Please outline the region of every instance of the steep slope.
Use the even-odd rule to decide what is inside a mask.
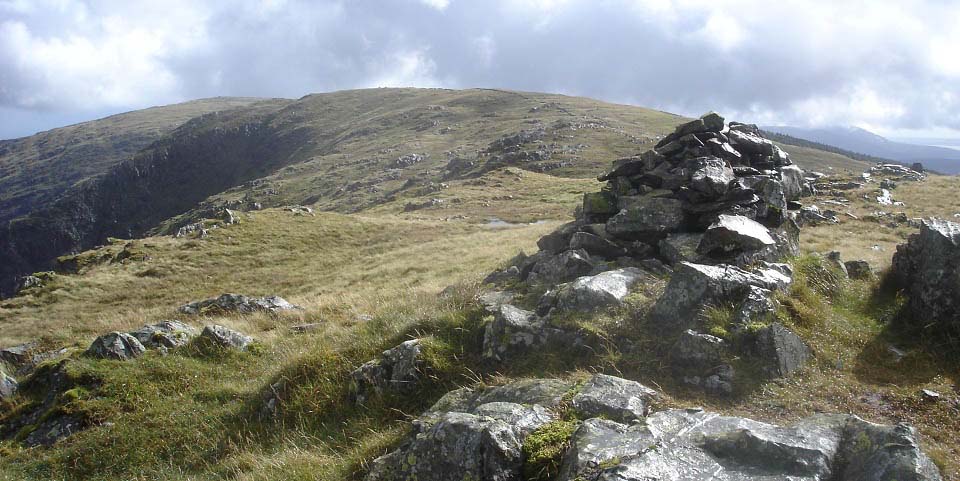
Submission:
[[[114,115],[106,118],[55,129],[24,138],[0,141],[0,223],[25,214],[50,202],[76,183],[104,173],[114,165],[131,157],[137,152],[170,132],[190,119],[203,114],[245,106],[263,99],[222,97],[194,101]]]
[[[55,201],[12,221],[0,231],[0,295],[11,295],[18,276],[55,267],[55,257],[104,243],[108,237],[138,237],[150,232],[173,232],[176,228],[201,218],[218,216],[222,208],[245,210],[302,203],[326,210],[354,212],[390,203],[402,205],[444,188],[450,180],[471,178],[507,165],[571,178],[592,178],[605,169],[611,159],[631,155],[660,138],[682,119],[675,115],[641,108],[557,95],[479,89],[459,91],[434,89],[371,89],[312,95],[296,100],[263,101],[216,114],[204,115],[183,125],[105,173],[70,187]],[[817,155],[796,155],[795,161],[806,168],[805,158],[818,163]],[[119,150],[111,158],[120,158],[125,151]]]

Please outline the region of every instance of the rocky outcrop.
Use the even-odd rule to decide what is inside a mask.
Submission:
[[[953,336],[960,335],[960,224],[936,219],[928,219],[923,222],[919,233],[911,235],[907,243],[898,246],[893,258],[891,273],[895,282],[907,297],[905,321],[914,323],[914,327]]]
[[[644,481],[653,479],[818,480],[840,479],[851,480],[897,479],[903,481],[941,481],[937,468],[921,450],[915,430],[905,425],[888,426],[873,424],[851,415],[815,415],[786,427],[694,409],[671,409],[649,413],[649,402],[657,393],[633,381],[597,374],[572,399],[570,409],[580,420],[560,461],[559,481],[594,480]],[[555,380],[528,380],[484,390],[465,388],[448,393],[414,422],[414,430],[394,451],[373,461],[366,481],[479,479],[518,481],[524,479],[524,445],[530,434],[558,418],[563,407],[561,401],[576,392],[571,384]]]
[[[217,314],[227,312],[252,313],[259,311],[274,313],[282,311],[301,310],[301,308],[288,302],[284,299],[278,296],[257,297],[253,298],[247,296],[235,294],[224,294],[216,298],[193,302],[180,307],[179,311],[185,314],[199,315],[204,314]]]
[[[255,341],[252,337],[235,330],[219,325],[209,325],[204,327],[203,331],[201,332],[200,337],[209,341],[215,345],[227,349],[245,350]]]
[[[372,396],[381,395],[385,392],[400,393],[409,392],[416,387],[423,374],[424,361],[421,356],[422,342],[418,339],[412,339],[383,352],[379,358],[366,362],[351,373],[353,388],[352,392],[355,402],[362,404],[368,401]]]
[[[142,355],[147,351],[137,338],[127,333],[112,332],[100,336],[93,342],[86,352],[88,356],[99,358],[125,361],[133,359]]]

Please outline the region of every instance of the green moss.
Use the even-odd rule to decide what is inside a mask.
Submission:
[[[524,472],[526,479],[534,481],[545,481],[554,479],[559,471],[562,456],[569,446],[570,440],[578,425],[576,421],[559,420],[543,425],[528,436],[523,446],[523,450],[525,457]]]
[[[707,306],[702,312],[701,317],[705,330],[710,334],[725,339],[729,338],[734,314],[734,306],[727,304]]]

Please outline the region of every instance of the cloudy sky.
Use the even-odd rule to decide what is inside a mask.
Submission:
[[[0,0],[0,138],[9,138],[127,110],[219,95],[299,97],[308,93],[377,86],[492,87],[571,94],[658,108],[689,115],[715,109],[729,116],[764,124],[819,125],[857,125],[891,136],[960,137],[960,2],[953,0],[775,0],[312,0],[161,0]]]

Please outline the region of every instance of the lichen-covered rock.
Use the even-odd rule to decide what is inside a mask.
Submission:
[[[854,260],[852,261],[847,261],[844,263],[847,273],[851,279],[862,280],[872,279],[874,275],[871,265],[866,260]]]
[[[651,319],[663,328],[680,332],[694,327],[698,314],[704,307],[721,303],[730,303],[739,304],[749,292],[750,285],[769,290],[776,290],[786,281],[783,275],[773,269],[754,273],[730,265],[706,265],[681,262],[675,269],[674,273],[664,292],[651,310]]]
[[[26,343],[1,349],[0,350],[0,361],[5,362],[14,367],[18,368],[30,362],[33,356],[39,348],[39,343],[35,342]]]
[[[642,240],[659,239],[671,232],[679,232],[684,223],[685,217],[682,201],[671,198],[649,196],[639,199],[630,206],[620,211],[607,222],[607,232],[618,238],[632,240]]]
[[[551,410],[571,388],[572,384],[554,380],[528,380],[482,390],[465,388],[450,392],[414,423],[414,433],[394,451],[373,461],[366,481],[435,480],[493,480],[522,481],[523,454],[522,447],[524,439],[536,429],[556,419],[556,414]]]
[[[720,158],[714,157],[701,157],[693,160],[689,166],[692,172],[690,180],[690,187],[702,195],[704,199],[716,199],[722,196],[727,192],[729,185],[735,178],[734,172],[729,163]]]
[[[638,283],[651,280],[653,276],[647,272],[638,268],[630,267],[603,272],[594,276],[584,276],[572,282],[559,287],[555,295],[554,306],[561,311],[588,311],[622,304],[623,300],[629,293],[632,286]]]
[[[738,259],[737,264],[745,265],[762,259],[771,261],[778,260],[775,240],[768,229],[760,223],[744,216],[733,216],[721,214],[716,222],[707,228],[697,249],[698,253],[718,259]]]
[[[166,348],[170,349],[182,346],[186,344],[193,338],[197,336],[198,332],[196,328],[175,320],[170,321],[164,321],[154,324],[146,326],[128,333],[136,338],[144,347],[151,348]]]
[[[219,347],[240,350],[245,350],[254,342],[253,338],[237,331],[221,325],[206,325],[199,336],[210,341]]]
[[[92,357],[119,360],[129,360],[138,357],[143,354],[146,350],[137,338],[126,333],[112,332],[107,334],[102,335],[95,340],[87,350],[86,354]]]
[[[539,260],[532,268],[526,279],[530,284],[553,284],[567,282],[590,273],[594,268],[594,264],[585,250],[568,250],[556,255],[552,255]]]
[[[272,296],[251,298],[247,296],[234,294],[224,294],[216,298],[195,302],[180,306],[179,311],[186,314],[197,315],[211,313],[233,312],[250,313],[258,311],[275,312],[294,310],[301,310],[301,308],[288,302],[279,296]]]
[[[871,436],[859,430],[866,423],[852,416],[832,415],[816,415],[789,427],[782,427],[741,418],[724,416],[699,410],[670,410],[656,413],[643,419],[640,424],[629,426],[605,420],[588,420],[577,430],[561,467],[560,480],[588,479],[630,481],[673,479],[712,479],[745,481],[782,479],[815,481],[832,479],[857,480],[891,479],[917,481],[937,481],[941,479],[935,467],[920,450],[913,436],[899,436],[892,427],[872,432],[877,438],[863,441]]]
[[[2,370],[0,370],[0,400],[5,400],[11,398],[16,392],[18,388],[18,384],[15,379]]]
[[[920,232],[911,236],[906,244],[901,244],[894,255],[891,272],[897,284],[907,296],[906,309],[916,328],[942,332],[952,335],[960,334],[960,224],[936,219],[923,220]]]
[[[657,392],[637,382],[603,374],[596,374],[585,384],[578,394],[573,397],[571,406],[583,417],[603,417],[625,423],[632,423],[647,415],[653,402],[658,398]]]
[[[681,262],[698,262],[701,256],[697,251],[698,247],[703,239],[703,233],[671,233],[661,240],[658,245],[660,253],[670,264],[675,266]]]
[[[415,479],[420,481],[479,480],[502,481],[522,481],[522,446],[510,425],[492,418],[459,412],[443,413],[436,422],[423,428],[408,444],[389,454],[375,459],[365,480],[370,481],[398,481]]]
[[[503,361],[513,356],[525,353],[536,347],[548,344],[563,344],[569,349],[578,349],[583,346],[583,341],[576,333],[563,330],[552,326],[532,312],[524,310],[508,304],[503,304],[496,310],[493,321],[485,327],[483,342],[483,355],[485,359],[496,361]]]
[[[351,377],[353,381],[353,395],[356,402],[362,404],[368,400],[374,395],[379,395],[387,391],[394,392],[407,392],[414,388],[420,380],[424,362],[421,356],[422,348],[422,342],[418,338],[404,342],[397,346],[383,352],[379,358],[367,362],[352,372]]]
[[[680,365],[692,366],[706,370],[710,369],[723,362],[726,345],[725,341],[718,337],[688,329],[681,334],[671,351],[672,360]]]
[[[608,259],[615,259],[629,254],[629,250],[600,236],[586,232],[576,232],[571,236],[569,247],[574,250],[582,249],[592,256],[597,256]]]
[[[771,375],[779,377],[787,375],[802,367],[812,356],[811,350],[801,338],[781,324],[773,323],[761,329],[756,334],[756,352],[763,364],[762,368]]]

